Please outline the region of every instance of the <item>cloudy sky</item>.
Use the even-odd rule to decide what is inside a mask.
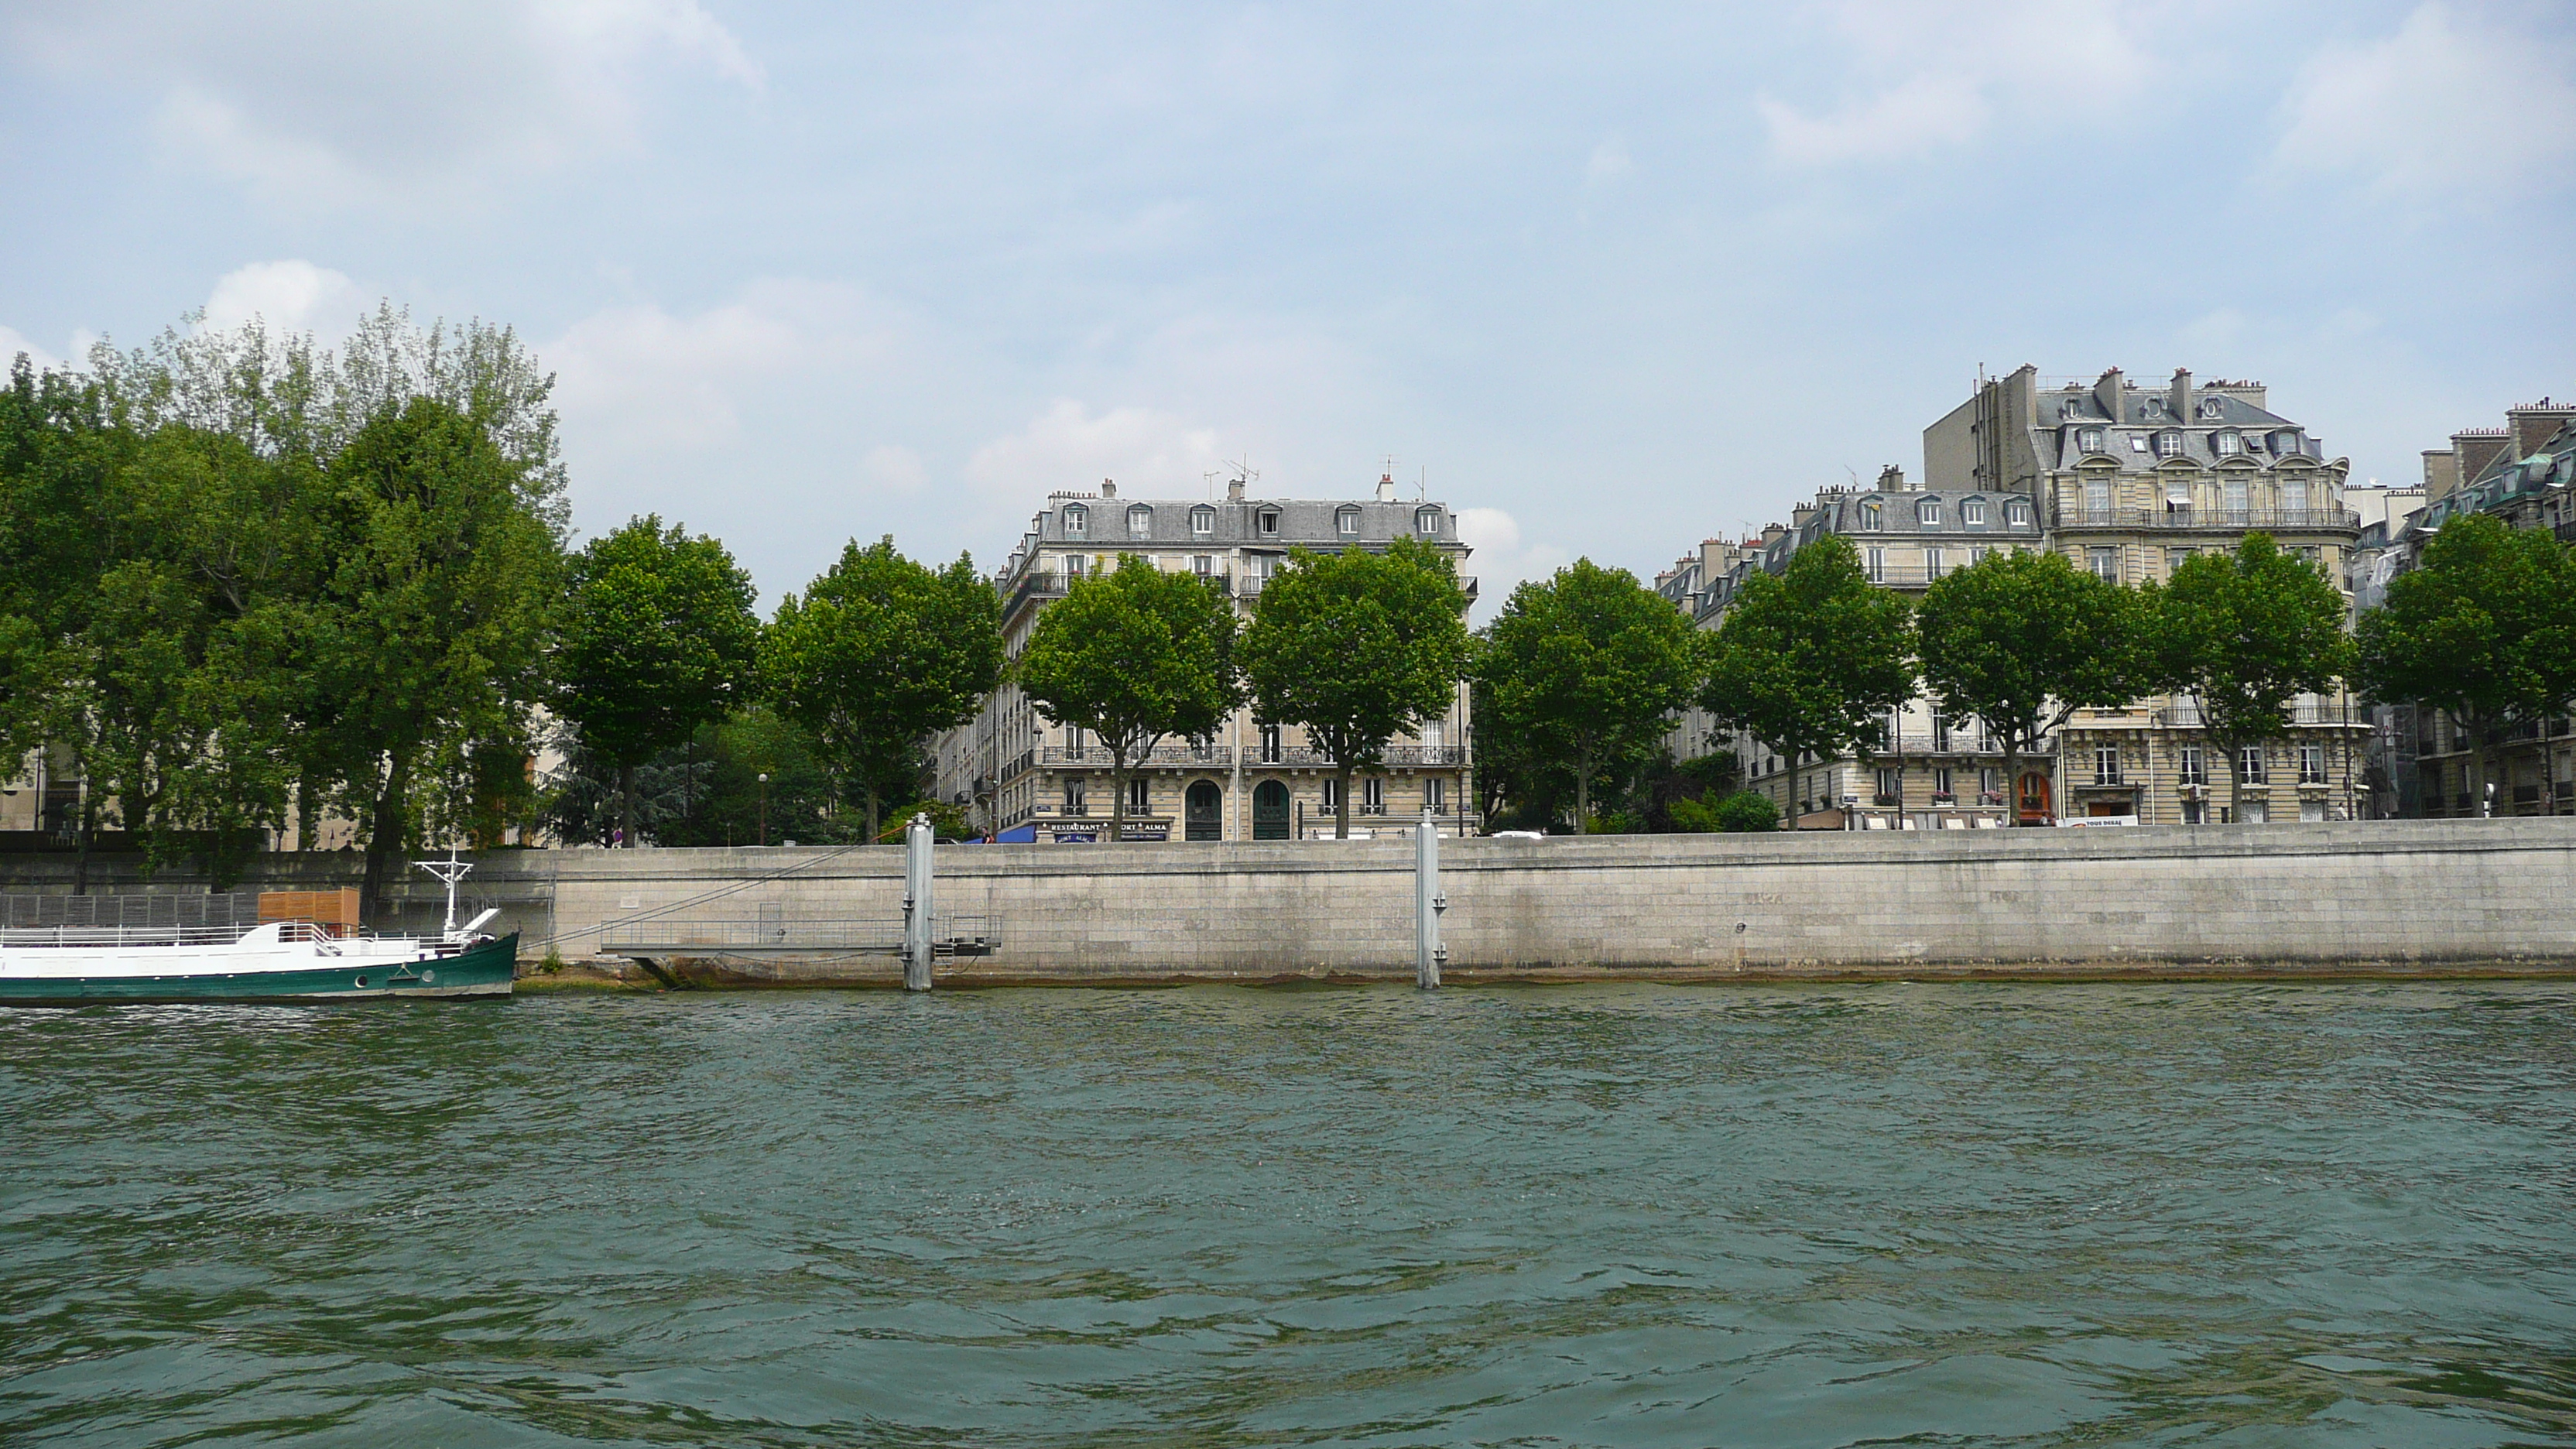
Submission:
[[[1125,492],[1196,498],[1228,459],[1248,459],[1274,495],[1348,496],[1385,466],[1467,511],[1488,591],[1582,553],[1650,574],[1703,536],[1754,528],[1820,486],[1920,462],[1920,432],[1989,369],[2254,377],[2363,478],[2412,479],[2420,449],[2544,393],[2576,393],[2576,6],[2530,3],[1866,0],[1806,4],[812,5],[746,0],[280,0],[0,0],[0,349],[74,358],[99,336],[134,344],[190,310],[340,333],[374,300],[512,324],[556,373],[579,527],[594,534],[648,509],[726,538],[773,598],[827,564],[844,538],[892,532],[909,552],[996,562],[1047,491],[1117,478]]]

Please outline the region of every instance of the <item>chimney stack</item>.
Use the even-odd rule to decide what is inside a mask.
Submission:
[[[1390,474],[1383,474],[1378,482],[1376,492],[1377,500],[1383,502],[1395,502],[1395,486]]]
[[[1787,530],[1777,522],[1765,526],[1761,536],[1761,546],[1767,548],[1778,541]]]
[[[1104,479],[1101,486],[1100,495],[1105,499],[1114,499],[1116,495],[1116,486],[1113,480]]]
[[[1238,476],[1229,481],[1228,490],[1228,501],[1240,502],[1244,499],[1246,483],[1244,477]]]
[[[1876,484],[1877,491],[1891,493],[1908,491],[1906,476],[1900,465],[1889,464],[1883,467]]]
[[[2175,420],[2185,420],[2191,417],[2190,405],[2192,386],[2192,374],[2186,369],[2178,368],[2174,373],[2168,397],[2168,411]]]

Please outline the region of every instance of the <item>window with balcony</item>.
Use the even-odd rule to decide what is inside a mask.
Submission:
[[[1068,581],[1079,580],[1085,576],[1086,558],[1082,555],[1066,555],[1063,561],[1065,575]]]
[[[1273,725],[1261,726],[1259,738],[1260,759],[1263,763],[1276,764],[1281,762],[1283,755],[1281,726]]]
[[[1129,508],[1127,512],[1127,531],[1130,539],[1144,539],[1152,537],[1153,509],[1148,505],[1139,504]]]
[[[1065,741],[1066,757],[1071,760],[1080,760],[1085,757],[1087,748],[1087,732],[1082,726],[1068,726],[1065,733]]]
[[[1064,535],[1069,538],[1081,538],[1087,536],[1088,518],[1088,509],[1081,504],[1068,504],[1062,509],[1061,519]]]
[[[1194,536],[1205,537],[1212,536],[1215,529],[1216,509],[1205,505],[1193,507],[1190,516],[1191,531]]]
[[[1883,582],[1885,574],[1885,551],[1883,547],[1872,546],[1865,550],[1865,567],[1868,578],[1873,582]]]
[[[1986,507],[1985,500],[1973,498],[1962,500],[1960,506],[1961,524],[1970,527],[1982,527],[1986,522]]]
[[[1445,813],[1447,808],[1446,793],[1446,780],[1439,777],[1429,777],[1423,781],[1425,803],[1435,815]]]
[[[1880,767],[1876,772],[1877,778],[1875,803],[1881,806],[1896,806],[1901,804],[1901,784],[1900,771],[1893,767]]]
[[[1132,814],[1150,814],[1150,782],[1144,775],[1131,776],[1128,785],[1128,812]]]
[[[1077,816],[1086,813],[1085,781],[1080,776],[1066,779],[1063,788],[1063,814]]]
[[[2325,752],[2322,745],[2313,743],[2299,745],[2298,756],[2299,783],[2303,785],[2322,785],[2327,783]]]
[[[1361,814],[1382,815],[1386,813],[1385,782],[1384,777],[1370,776],[1362,779]]]
[[[2192,486],[2187,480],[2174,479],[2167,482],[2165,488],[2166,512],[2169,519],[2187,520],[2192,510],[2193,495]]]
[[[1935,752],[1948,752],[1952,747],[1953,726],[1950,717],[1936,708],[1931,716],[1932,738],[1932,747]]]
[[[2243,526],[2249,521],[2249,484],[2244,479],[2229,479],[2221,484],[2223,521],[2230,526]]]
[[[1337,813],[1340,807],[1340,781],[1335,778],[1326,778],[1321,785],[1321,808],[1327,813]]]
[[[2095,747],[2094,784],[2098,786],[2118,786],[2123,784],[2122,763],[2118,747],[2113,745],[2103,745]]]
[[[1195,555],[1192,559],[1192,568],[1194,573],[1203,579],[1213,577],[1215,560],[1212,555]]]
[[[1940,547],[1927,547],[1924,552],[1927,579],[1936,580],[1943,575],[1945,564],[1945,550]]]
[[[1337,531],[1343,538],[1355,538],[1361,533],[1362,513],[1358,507],[1345,507],[1338,510],[1336,516]]]
[[[1998,805],[2003,803],[2000,787],[2000,772],[1994,767],[1984,767],[1979,769],[1979,804]]]
[[[2238,769],[2238,781],[2242,784],[2267,784],[2265,749],[2259,744],[2242,748]]]
[[[1953,788],[1953,773],[1950,767],[1935,767],[1934,773],[1934,791],[1936,799],[1945,802],[1956,800]]]
[[[2306,512],[2309,507],[2309,482],[2304,478],[2293,477],[2283,480],[2280,485],[2280,506],[2283,511],[2294,516]]]
[[[2088,523],[2110,523],[2113,508],[2114,488],[2112,480],[2104,477],[2091,477],[2084,481],[2084,506]]]

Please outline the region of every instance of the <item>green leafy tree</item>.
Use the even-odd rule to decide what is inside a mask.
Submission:
[[[784,598],[760,643],[760,669],[767,695],[781,716],[809,732],[833,772],[862,796],[867,840],[877,837],[887,778],[907,766],[924,735],[968,719],[996,682],[1002,662],[998,597],[965,555],[939,571],[900,555],[890,535],[863,549],[852,539],[837,562],[802,593]]]
[[[1549,581],[1520,584],[1489,628],[1476,662],[1494,730],[1528,758],[1557,761],[1571,774],[1577,830],[1589,830],[1594,784],[1608,770],[1626,771],[1653,757],[1669,727],[1667,716],[1687,702],[1700,677],[1701,652],[1691,625],[1671,604],[1623,570],[1602,569],[1586,558],[1558,571]]]
[[[517,748],[536,705],[545,698],[544,653],[562,594],[561,538],[550,522],[541,478],[497,446],[488,424],[434,398],[418,397],[379,413],[332,459],[329,539],[335,560],[315,613],[314,672],[329,713],[319,722],[325,760],[368,828],[363,898],[372,911],[382,897],[391,863],[421,826],[424,803],[443,826],[462,828],[471,812],[474,758],[481,748]]]
[[[2007,793],[2018,790],[2019,760],[2038,740],[2060,729],[2075,709],[2123,705],[2147,691],[2148,662],[2138,637],[2137,596],[2097,576],[2077,569],[2060,553],[1997,551],[1932,583],[1916,613],[1918,648],[1925,687],[1951,717],[1977,716],[2002,742]],[[2017,808],[2006,818],[2018,824]]]
[[[1338,780],[1337,836],[1348,839],[1353,774],[1381,766],[1387,741],[1421,721],[1446,716],[1470,658],[1464,599],[1448,556],[1416,539],[1400,538],[1383,554],[1356,549],[1325,556],[1298,549],[1262,589],[1254,621],[1244,630],[1237,652],[1259,718],[1266,723],[1296,724],[1335,766]]]
[[[2139,603],[2154,678],[2197,701],[2205,735],[2226,755],[2236,819],[2242,820],[2242,750],[2288,734],[2290,706],[2298,693],[2329,691],[2352,667],[2344,599],[2318,566],[2280,550],[2268,534],[2253,531],[2230,554],[2198,553],[2178,567],[2166,583],[2146,585]]]
[[[2384,605],[2362,616],[2357,625],[2358,675],[2370,697],[2385,703],[2409,702],[2441,708],[2498,750],[2503,726],[2514,721],[2547,721],[2576,707],[2576,552],[2541,529],[2516,530],[2488,515],[2460,515],[2448,520],[2424,549],[2419,565],[2391,580]],[[2489,760],[2489,779],[2501,776],[2501,760]]]
[[[1040,615],[1015,669],[1018,682],[1041,715],[1054,724],[1080,727],[1096,735],[1112,760],[1112,840],[1123,839],[1128,778],[1137,764],[1165,737],[1208,739],[1244,698],[1235,655],[1238,623],[1227,601],[1194,574],[1161,571],[1148,560],[1122,555],[1115,570],[1080,580]]]
[[[757,661],[760,628],[751,579],[719,541],[645,515],[588,544],[570,560],[570,583],[558,657],[561,712],[578,725],[587,747],[616,773],[621,834],[629,848],[639,838],[634,774],[646,761],[727,715],[743,697]]]
[[[1887,713],[1914,696],[1914,623],[1906,600],[1868,581],[1849,540],[1829,533],[1793,552],[1780,575],[1753,572],[1714,634],[1711,669],[1701,703],[1723,724],[1744,730],[1792,762],[1793,768],[1869,747]]]

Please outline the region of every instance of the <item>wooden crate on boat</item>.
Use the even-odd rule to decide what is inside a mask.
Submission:
[[[329,927],[336,931],[349,931],[358,928],[360,892],[356,887],[322,891],[263,891],[259,893],[258,912],[260,923],[302,920]]]

